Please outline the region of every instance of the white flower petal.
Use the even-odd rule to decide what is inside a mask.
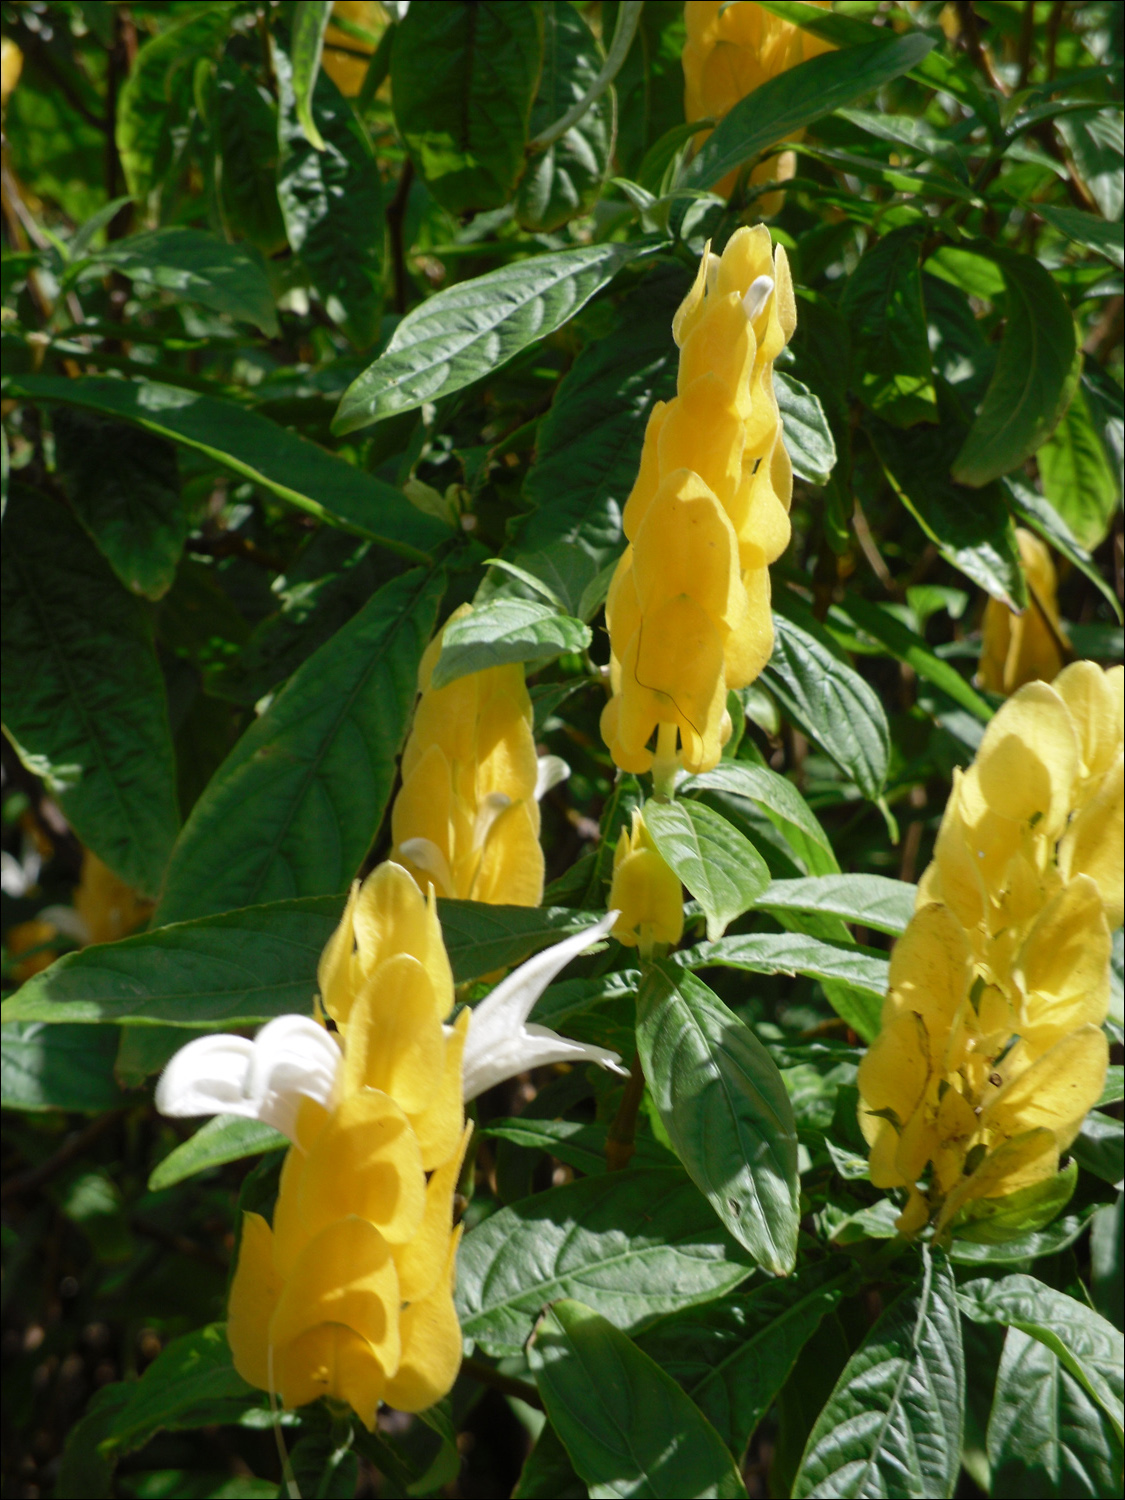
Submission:
[[[543,796],[555,786],[568,779],[571,773],[571,768],[561,757],[553,755],[539,756],[537,762],[537,780],[534,794],[536,802],[542,800]]]
[[[207,1114],[234,1113],[256,1117],[257,1109],[243,1092],[254,1044],[247,1039],[229,1035],[210,1035],[195,1039],[179,1050],[165,1067],[157,1086],[155,1100],[157,1109],[163,1114],[173,1117],[194,1117]]]
[[[596,924],[534,955],[498,985],[474,1011],[469,1044],[476,1026],[500,1033],[523,1025],[537,1000],[563,967],[609,933],[620,913],[614,910]]]
[[[246,1093],[258,1103],[258,1117],[295,1139],[297,1111],[302,1097],[310,1097],[327,1108],[331,1104],[341,1057],[340,1047],[332,1034],[309,1017],[287,1014],[269,1022],[256,1036],[245,1087]]]

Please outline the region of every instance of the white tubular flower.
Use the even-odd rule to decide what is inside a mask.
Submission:
[[[166,1066],[157,1087],[155,1100],[158,1110],[167,1116],[186,1117],[227,1114],[262,1120],[296,1141],[296,1116],[302,1097],[310,1097],[327,1107],[331,1104],[342,1053],[334,1036],[308,1016],[283,1015],[265,1025],[253,1041],[237,1036],[220,1034],[200,1037],[179,1050]]]
[[[530,1068],[554,1062],[592,1062],[624,1074],[618,1053],[562,1037],[548,1028],[526,1022],[537,1000],[564,966],[609,932],[620,913],[613,911],[598,923],[533,956],[503,981],[474,1009],[463,1054],[463,1092],[466,1103],[500,1082]]]

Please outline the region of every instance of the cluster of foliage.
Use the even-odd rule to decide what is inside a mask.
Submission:
[[[3,23],[3,807],[4,1405],[4,1493],[75,1495],[1118,1495],[1123,1481],[1121,679],[1122,601],[1122,7],[1103,0],[857,0],[700,4],[669,0],[4,2]],[[210,1037],[313,1014],[318,987],[336,1030],[392,1037],[395,964],[428,1026],[426,1066],[344,1056],[363,1108],[372,1079],[411,1125],[414,1228],[443,1200],[427,1284],[457,1255],[443,1338],[466,1354],[440,1401],[403,1366],[379,1412],[374,1323],[360,1340],[365,1374],[319,1401],[296,1355],[278,1378],[258,1324],[233,1357],[223,1319],[262,1302],[300,1124],[249,1108],[194,1127],[155,1110],[154,1080],[191,1037],[229,1058],[256,1055],[249,1040]],[[353,954],[348,885],[386,889],[394,859],[438,896],[423,947]],[[378,1189],[357,1210],[337,1118],[309,1151],[321,1221],[374,1244],[398,1210]],[[721,318],[701,296],[752,243],[754,283],[736,287],[756,340],[752,380],[723,386]],[[459,1046],[475,1047],[465,1164],[458,1094],[439,1150],[424,1123]],[[640,623],[667,621],[646,649],[699,686],[699,711],[676,712],[638,674]],[[732,525],[707,462],[771,480],[771,497]],[[684,516],[694,504],[735,560],[716,584]],[[684,389],[690,338],[715,313],[691,366],[722,398],[694,409]],[[336,1272],[323,1260],[300,1285],[330,1304]],[[609,939],[581,953],[612,897],[623,913]],[[287,1326],[295,1343],[330,1326],[299,1307]],[[541,954],[536,1005],[516,966]],[[665,469],[699,481],[667,498]]]

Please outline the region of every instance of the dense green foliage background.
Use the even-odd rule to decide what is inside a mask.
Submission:
[[[679,4],[386,3],[384,20],[341,20],[335,48],[363,71],[350,99],[317,63],[328,6],[262,3],[35,3],[0,5],[23,70],[6,103],[3,188],[4,642],[3,928],[9,1005],[4,1018],[4,1495],[267,1496],[281,1477],[267,1402],[234,1375],[220,1327],[238,1207],[269,1205],[281,1156],[267,1130],[174,1127],[151,1108],[151,1079],[192,1028],[237,1029],[311,1004],[317,959],[350,880],[389,852],[388,810],[424,644],[459,603],[477,607],[440,659],[446,679],[502,660],[527,663],[540,746],[572,767],[542,805],[550,885],[541,911],[444,903],[441,916],[462,998],[477,999],[493,975],[604,910],[614,842],[643,789],[615,771],[597,733],[608,647],[601,610],[649,409],[675,389],[671,318],[708,238],[719,248],[762,198],[743,171],[729,203],[707,186],[806,129],[773,232],[794,265],[800,323],[776,382],[797,482],[792,547],[772,570],[778,647],[762,679],[743,694],[726,757],[656,818],[657,834],[694,900],[679,987],[636,1004],[637,972],[618,946],[577,963],[543,998],[535,1018],[649,1065],[633,1164],[608,1175],[604,1149],[622,1087],[610,1074],[545,1070],[481,1098],[458,1302],[474,1352],[448,1401],[422,1419],[390,1417],[371,1435],[316,1407],[283,1419],[301,1494],[1118,1494],[1121,1477],[1121,932],[1116,933],[1112,1081],[1074,1147],[1073,1197],[1007,1240],[918,1249],[894,1238],[895,1205],[870,1185],[855,1116],[857,1059],[877,1028],[891,938],[905,926],[955,767],[969,761],[998,700],[974,686],[985,598],[1028,608],[1016,525],[1051,544],[1072,653],[1108,663],[1122,658],[1122,6],[1108,3],[840,3],[828,14],[781,0],[765,8],[825,35],[837,49],[763,85],[691,157],[683,117]],[[86,846],[155,908],[140,937],[41,966],[77,943],[70,909]],[[693,1065],[779,1092],[778,1113],[743,1106],[715,1133],[666,1130]],[[757,1212],[731,1204],[709,1163],[735,1158],[748,1191],[789,1107],[799,1142],[789,1177]],[[657,1001],[703,1040],[694,1060],[661,1043]]]

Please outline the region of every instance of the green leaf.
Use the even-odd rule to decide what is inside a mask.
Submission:
[[[50,1025],[40,1022],[4,1023],[2,1027],[2,1049],[0,1053],[0,1104],[6,1109],[35,1110],[55,1109],[98,1112],[119,1107],[124,1100],[112,1073],[119,1033],[113,1026],[96,1028]]]
[[[600,1175],[606,1172],[606,1131],[603,1126],[564,1119],[533,1119],[524,1115],[517,1118],[494,1120],[478,1128],[476,1134],[484,1138],[504,1140],[525,1148],[546,1153],[587,1176]],[[642,1136],[635,1143],[636,1150],[631,1162],[639,1166],[670,1166],[676,1160],[671,1153],[650,1138]]]
[[[59,1496],[113,1497],[115,1493],[113,1475],[116,1462],[116,1454],[102,1452],[100,1446],[120,1410],[127,1404],[132,1390],[131,1384],[122,1381],[111,1383],[96,1391],[82,1415],[69,1430],[56,1474],[55,1489]]]
[[[1013,1274],[995,1281],[983,1279],[962,1284],[957,1292],[962,1312],[975,1322],[1017,1328],[1049,1348],[1110,1419],[1120,1444],[1122,1433],[1121,1403],[1125,1389],[1125,1339],[1119,1330],[1083,1303],[1025,1274]]]
[[[234,245],[201,230],[181,227],[167,227],[109,242],[90,256],[90,263],[97,268],[109,266],[129,277],[135,283],[166,291],[181,300],[195,303],[241,321],[253,323],[268,337],[277,337],[279,330],[275,307],[265,268],[257,251],[244,245]]]
[[[234,1115],[219,1115],[205,1122],[194,1135],[172,1150],[151,1172],[148,1183],[149,1192],[160,1191],[208,1169],[249,1156],[283,1148],[288,1145],[288,1140],[282,1133],[261,1121]]]
[[[238,1413],[247,1406],[260,1404],[261,1394],[248,1385],[234,1369],[224,1324],[218,1323],[173,1340],[146,1369],[140,1379],[131,1385],[128,1401],[116,1412],[101,1446],[124,1454],[142,1447],[160,1430],[183,1430],[237,1420]]]
[[[194,449],[315,517],[353,532],[414,561],[429,561],[431,552],[449,539],[446,526],[415,509],[397,490],[314,443],[237,404],[161,383],[88,376],[72,379],[40,375],[21,375],[6,382],[5,394],[34,401],[59,401],[133,422],[144,429]]]
[[[66,955],[27,983],[3,1006],[3,1020],[95,1023],[106,1021],[213,1029],[252,1026],[286,1013],[311,1014],[319,956],[344,911],[341,895],[282,902],[164,927],[113,944],[94,946]],[[442,900],[439,913],[456,983],[465,984],[520,962],[538,950],[594,923],[595,914],[567,909],[536,909]]]
[[[999,485],[990,484],[974,489],[953,479],[949,470],[950,455],[961,440],[962,425],[952,421],[940,426],[921,425],[904,432],[872,419],[868,429],[871,441],[898,496],[947,560],[994,597],[1014,608],[1023,608],[1027,601],[1014,526]]]
[[[893,1495],[929,1500],[953,1495],[960,1471],[965,1379],[956,1285],[944,1254],[922,1247],[922,1275],[884,1312],[848,1363],[810,1436],[792,1492],[795,1497]]]
[[[173,22],[139,49],[116,99],[116,144],[130,194],[139,201],[157,186],[171,163],[175,142],[172,126],[181,124],[188,111],[192,88],[192,61],[215,51],[229,29],[234,3],[215,3]]]
[[[685,288],[681,273],[674,276],[653,273],[622,303],[615,328],[606,336],[586,346],[557,387],[553,402],[538,430],[534,459],[524,484],[524,498],[534,509],[521,525],[514,549],[516,558],[540,577],[548,577],[571,613],[585,617],[581,608],[583,591],[618,554],[622,544],[621,515],[636,476],[647,418],[657,399],[668,400],[674,396],[678,353],[671,335],[671,320]]]
[[[1089,113],[1074,113],[1052,121],[1068,146],[1082,181],[1089,190],[1106,221],[1120,223],[1125,202],[1125,185],[1122,178],[1123,137],[1121,112],[1119,104]]]
[[[1068,1248],[1086,1231],[1096,1205],[1090,1204],[1078,1213],[1069,1214],[1043,1228],[997,1244],[954,1238],[948,1248],[949,1257],[956,1264],[980,1268],[986,1266],[1023,1266],[1043,1256],[1055,1255]]]
[[[165,439],[66,406],[55,413],[52,424],[55,441],[56,470],[78,517],[123,584],[133,592],[156,601],[171,587],[188,532],[188,519],[181,500],[176,451]]]
[[[544,1423],[525,1461],[512,1494],[512,1500],[587,1500],[588,1490],[575,1471],[564,1446],[548,1421]]]
[[[317,72],[310,107],[319,145],[309,137],[294,96],[295,80],[288,56],[274,39],[273,57],[279,90],[278,196],[290,245],[307,272],[326,312],[357,348],[367,349],[379,335],[382,304],[384,210],[380,178],[371,144],[351,106],[324,71]]]
[[[426,300],[399,323],[384,354],[347,388],[332,427],[337,434],[346,434],[401,411],[410,410],[459,389],[497,370],[530,344],[550,334],[568,320],[626,264],[656,247],[643,243],[591,245],[522,260],[451,287]],[[495,8],[486,4],[476,7],[484,11]]]
[[[637,1002],[637,1043],[648,1085],[677,1155],[722,1222],[765,1269],[786,1276],[796,1263],[798,1219],[797,1138],[792,1109],[778,1068],[753,1033],[701,981],[669,964],[658,962],[643,984]]]
[[[560,138],[531,158],[520,182],[516,200],[516,218],[529,231],[551,231],[589,209],[598,195],[608,169],[615,125],[613,95],[607,93],[598,98]],[[529,126],[532,136],[546,129],[584,98],[600,73],[601,57],[596,39],[582,15],[568,2],[549,0],[544,6],[543,64]]]
[[[172,857],[156,918],[160,925],[284,898],[344,891],[371,844],[390,796],[415,697],[417,672],[446,584],[444,574],[415,569],[386,583],[357,615],[302,665],[236,745],[194,807]]]
[[[731,1455],[716,1431],[678,1385],[625,1334],[584,1304],[565,1298],[544,1312],[527,1352],[551,1424],[561,1438],[578,1473],[588,1485],[591,1497],[643,1496],[745,1496],[746,1492]]]
[[[970,1201],[954,1223],[953,1233],[958,1239],[985,1244],[1003,1244],[1043,1229],[1056,1218],[1072,1197],[1078,1174],[1078,1164],[1072,1159],[1067,1167],[1053,1176],[1002,1197]]]
[[[767,767],[740,761],[723,761],[711,770],[682,780],[678,785],[678,794],[690,794],[698,790],[714,790],[749,799],[759,805],[777,826],[792,828],[811,841],[827,854],[831,856],[831,844],[827,834],[794,784],[785,777]]]
[[[769,869],[751,842],[718,813],[701,803],[685,801],[663,804],[649,800],[645,809],[646,825],[659,852],[689,891],[700,903],[707,917],[707,936],[713,940],[721,937],[727,925],[751,907],[769,883]]]
[[[286,234],[277,192],[278,131],[276,106],[271,95],[228,55],[224,55],[216,68],[213,93],[215,140],[221,166],[220,201],[224,222],[230,234],[246,238],[265,255],[270,256],[285,246]]]
[[[865,632],[886,647],[891,654],[908,665],[922,678],[929,681],[984,723],[991,719],[993,711],[989,705],[953,667],[933,654],[922,637],[911,630],[885,608],[860,598],[854,592],[847,595],[842,606],[845,613]]]
[[[490,1216],[465,1236],[458,1257],[457,1308],[464,1335],[495,1355],[520,1353],[544,1304],[561,1297],[580,1296],[617,1326],[629,1330],[658,1315],[716,1298],[746,1279],[753,1267],[749,1255],[727,1235],[688,1177],[678,1168],[644,1168],[586,1178],[528,1197]]]
[[[1011,508],[1017,519],[1036,532],[1078,569],[1086,575],[1110,605],[1118,622],[1122,617],[1122,609],[1111,587],[1103,577],[1087,551],[1078,544],[1067,523],[1044,497],[1028,483],[1016,475],[1002,481]]]
[[[978,488],[1018,467],[1044,443],[1064,414],[1078,378],[1082,358],[1073,316],[1051,273],[1035,258],[985,241],[974,246],[993,259],[1003,272],[1008,294],[1007,320],[994,373],[973,426],[953,463],[952,475],[957,482]]]
[[[661,1318],[638,1337],[639,1347],[683,1386],[735,1455],[741,1455],[755,1428],[769,1411],[807,1341],[840,1300],[848,1279],[826,1263],[806,1266],[789,1278],[776,1279],[746,1291],[738,1291],[718,1301]]]
[[[1110,1420],[1050,1348],[1015,1327],[1006,1333],[987,1431],[987,1447],[992,1493],[1031,1500],[1050,1493],[1076,1497],[1099,1497],[1119,1492],[1122,1484],[1122,1446]]]
[[[497,597],[475,608],[472,613],[450,623],[444,632],[441,654],[433,672],[432,684],[437,689],[467,674],[511,662],[542,663],[565,653],[584,651],[591,644],[592,632],[582,621],[560,614],[550,606],[533,600]]]
[[[938,419],[922,288],[920,254],[925,230],[909,223],[874,241],[847,282],[840,309],[851,329],[852,384],[865,406],[889,423],[902,428]]]
[[[313,92],[318,79],[325,31],[332,8],[331,0],[301,0],[293,9],[290,49],[291,79],[297,119],[307,141],[318,151],[325,151],[325,144],[313,114]]]
[[[916,66],[934,46],[933,40],[917,33],[818,56],[767,80],[735,104],[700,150],[680,171],[677,187],[706,189],[771,145],[782,140],[842,106],[851,103]]]
[[[499,207],[507,201],[523,171],[531,110],[543,56],[543,16],[540,4],[467,3],[463,0],[449,0],[440,6],[414,6],[398,24],[391,59],[391,83],[396,125],[431,194],[446,211],[454,215]]]
[[[837,460],[835,441],[819,398],[802,382],[781,371],[774,371],[774,388],[783,424],[782,436],[796,476],[815,486],[822,486],[827,483]]]
[[[1051,436],[1038,451],[1037,460],[1046,498],[1061,517],[1080,546],[1087,551],[1095,549],[1104,539],[1120,503],[1121,486],[1102,439],[1094,423],[1085,391],[1080,383],[1063,418]]]
[[[827,753],[870,801],[879,798],[886,780],[889,752],[889,727],[879,698],[861,677],[811,634],[774,612],[775,645],[766,673],[769,685],[790,717]]]
[[[1119,1183],[1125,1175],[1125,1154],[1123,1150],[1123,1122],[1096,1111],[1087,1116],[1078,1135],[1070,1147],[1079,1164],[1085,1169],[1113,1184]]]
[[[762,909],[825,913],[893,935],[899,935],[904,931],[914,912],[917,889],[912,883],[874,875],[843,874],[773,881],[754,904]]]
[[[13,485],[4,520],[3,579],[3,721],[8,734],[27,768],[43,778],[79,837],[125,881],[146,896],[157,894],[178,826],[174,764],[163,681],[153,647],[150,621],[142,604],[123,589],[86,533],[62,505],[33,491]]]
[[[1122,227],[1120,222],[1110,222],[1094,214],[1064,205],[1051,205],[1036,202],[1033,211],[1074,242],[1103,256],[1120,269],[1125,267],[1125,250],[1122,243]]]

